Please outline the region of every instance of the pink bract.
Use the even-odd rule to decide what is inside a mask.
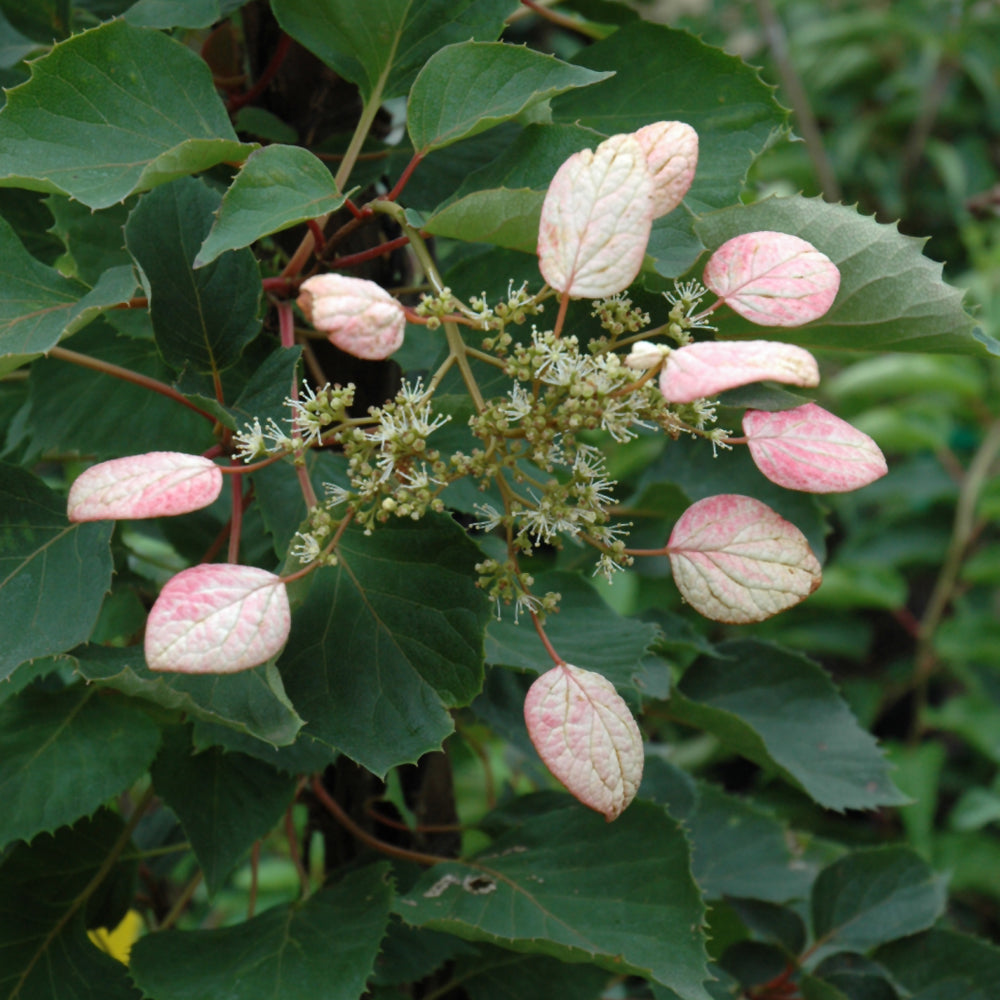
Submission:
[[[643,771],[643,751],[641,734],[629,709],[610,681],[598,673],[562,663],[541,675],[532,685],[525,699],[524,715],[530,737],[541,758],[552,773],[582,803],[604,815],[610,821],[620,815],[636,795]]]
[[[394,353],[403,343],[406,321],[404,310],[394,298],[375,282],[335,273],[312,276],[301,284],[297,302],[303,313],[316,329],[328,334],[330,342],[347,353],[365,360],[382,360]]]
[[[747,411],[742,422],[750,452],[757,466],[768,479],[788,489],[819,493],[845,492],[861,488],[886,474],[887,464],[881,451],[871,438],[845,421],[815,404],[811,403],[783,412]]]
[[[706,341],[690,344],[669,353],[658,383],[664,396],[669,402],[686,403],[702,398],[712,397],[725,390],[760,381],[769,380],[806,387],[818,385],[819,379],[818,365],[812,355],[803,348],[788,344],[763,340],[744,341]]]
[[[88,468],[75,480],[69,492],[67,510],[68,520],[76,522],[111,519],[137,519],[178,515],[200,509],[214,502],[222,488],[222,473],[212,461],[201,456],[170,452],[152,452],[103,462]]]
[[[674,210],[681,202],[691,186],[697,167],[699,145],[697,132],[688,124],[678,121],[666,121],[650,124],[632,133],[642,146],[647,159],[647,164],[654,181],[653,194],[653,218],[659,218]]]
[[[726,494],[705,498],[689,507],[674,526],[667,548],[675,583],[685,600],[704,616],[716,621],[738,625],[761,621],[800,602],[821,584],[821,569],[802,532],[762,502],[747,496]]]
[[[186,569],[169,580],[155,602],[146,621],[145,654],[149,669],[192,673],[232,673],[264,663],[282,649],[290,631],[290,609],[285,585],[277,575],[258,568],[229,564],[203,564]]]
[[[711,256],[703,274],[703,283],[736,312],[757,325],[790,327],[802,325],[822,316],[829,310],[839,289],[840,272],[830,259],[808,242],[794,235],[761,230],[738,236],[721,245]]]
[[[641,144],[631,135],[616,135],[601,143],[596,150],[576,152],[563,163],[550,184],[542,206],[537,248],[541,273],[551,287],[574,298],[603,298],[624,290],[634,280],[642,264],[653,218],[653,182]]]

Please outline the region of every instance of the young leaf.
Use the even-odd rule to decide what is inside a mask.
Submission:
[[[71,522],[122,519],[137,519],[184,514],[210,505],[221,493],[223,475],[214,462],[201,456],[172,452],[152,452],[112,460],[89,467],[74,482],[70,490],[67,505],[67,516]]]
[[[761,502],[746,496],[726,494],[703,499],[692,505],[676,523],[666,546],[675,582],[683,597],[700,613],[716,621],[737,624],[761,621],[800,602],[821,584],[821,569],[802,532]]]
[[[645,126],[633,133],[643,149],[647,159],[647,165],[654,179],[653,200],[653,219],[659,218],[669,213],[678,206],[691,186],[697,168],[698,152],[698,134],[691,126],[679,121],[663,121]]]
[[[554,667],[535,680],[525,698],[524,715],[530,737],[544,763],[580,802],[603,814],[609,822],[618,817],[634,798],[642,775],[643,759],[642,737],[628,707],[610,682],[600,674],[563,663]]]
[[[840,272],[829,258],[800,237],[779,232],[762,231],[743,234],[726,242],[711,255],[703,274],[703,283],[736,312],[750,321],[763,326],[800,326],[826,314],[836,297],[840,282]]]
[[[336,210],[343,205],[345,198],[337,189],[329,169],[312,153],[301,147],[274,144],[252,152],[224,195],[215,220],[194,260],[194,268],[204,267],[226,251],[246,247],[262,237]]]
[[[336,273],[326,273],[309,278],[301,284],[298,304],[308,321],[318,329],[329,334],[330,341],[348,354],[366,360],[383,360],[399,349],[403,341],[406,323],[405,313],[399,303],[379,285],[372,281]]]
[[[553,288],[574,298],[599,298],[619,293],[634,280],[642,264],[652,222],[653,182],[641,144],[631,135],[616,135],[601,143],[595,151],[585,150],[571,155],[558,170],[549,187],[542,206],[537,249],[541,274]]]
[[[63,193],[95,209],[108,207],[129,195],[208,168],[225,161],[242,161],[252,148],[238,141],[204,60],[186,46],[160,32],[134,27],[117,18],[65,40],[31,66],[31,79],[11,91],[0,115],[0,185]]]
[[[423,154],[487,130],[558,94],[606,79],[614,74],[596,72],[562,62],[554,57],[520,46],[503,43],[468,41],[450,45],[438,50],[422,68],[412,86],[407,103],[407,128],[415,150]]]
[[[726,390],[764,380],[771,380],[802,386],[816,386],[819,381],[818,365],[812,355],[804,349],[791,345],[765,340],[746,341],[705,341],[689,344],[671,352],[660,375],[659,384],[664,397],[670,402],[685,403],[715,395]]]
[[[145,654],[150,669],[196,673],[232,673],[262,664],[283,649],[290,628],[290,611],[285,585],[277,575],[258,568],[229,564],[201,564],[182,571],[168,581],[151,609],[146,627]]]
[[[749,410],[744,414],[743,427],[750,452],[757,466],[768,479],[788,489],[819,493],[845,492],[861,488],[886,474],[887,465],[882,452],[870,437],[816,404],[810,403],[793,409],[776,412]]]

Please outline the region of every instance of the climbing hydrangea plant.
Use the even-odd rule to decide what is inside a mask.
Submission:
[[[829,809],[869,809],[901,803],[883,758],[818,665],[788,649],[692,624],[687,608],[720,625],[751,626],[803,601],[820,585],[824,522],[812,495],[861,489],[887,472],[876,442],[812,400],[821,376],[812,348],[981,350],[959,301],[912,242],[849,209],[797,198],[739,205],[746,168],[785,128],[784,114],[750,68],[680,32],[623,18],[571,63],[498,38],[530,12],[513,4],[324,0],[161,6],[141,0],[106,22],[11,20],[36,55],[0,113],[0,184],[31,207],[23,216],[1,198],[5,309],[0,330],[5,369],[4,404],[13,416],[5,445],[0,748],[8,761],[0,899],[9,901],[27,870],[46,882],[26,932],[0,925],[1,983],[11,996],[239,996],[321,996],[443,996],[456,984],[485,999],[500,955],[526,985],[540,975],[576,996],[600,996],[611,976],[631,995],[699,999],[730,987],[708,952],[705,902],[738,895],[774,906],[811,897],[824,915],[846,885],[898,864],[924,895],[885,936],[848,942],[852,902],[787,953],[796,975],[821,943],[865,952],[931,925],[940,911],[940,886],[914,854],[803,854],[773,817],[752,815],[780,845],[769,892],[742,891],[738,873],[710,874],[739,834],[709,841],[694,779],[668,760],[676,723],[707,733]],[[297,59],[356,95],[361,110],[345,138],[324,119],[282,122],[274,110]],[[452,768],[483,760],[484,845],[460,844]],[[626,617],[601,597],[626,574],[674,578],[670,607]],[[262,841],[279,828],[297,892],[256,915]],[[127,967],[106,958],[85,932],[115,925],[133,908],[145,928]],[[208,930],[193,915],[229,892],[238,867],[253,886],[237,925]],[[376,135],[381,107],[406,95],[406,136]],[[911,289],[931,286],[921,326],[893,312]],[[150,860],[177,851],[189,866],[186,889]],[[788,743],[781,717],[802,710],[812,725]],[[714,788],[720,813],[745,818],[746,805]],[[748,689],[795,692],[757,703]],[[707,488],[723,467],[728,489]]]

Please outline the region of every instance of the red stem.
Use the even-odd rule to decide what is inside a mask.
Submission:
[[[409,243],[409,237],[404,235],[385,242],[361,252],[337,258],[333,263],[339,268],[350,267],[361,264],[384,255],[404,246]]]
[[[261,95],[277,74],[290,49],[292,39],[287,34],[282,33],[274,53],[269,63],[253,86],[243,94],[231,97],[227,104],[227,111],[232,114]]]
[[[306,224],[313,236],[315,248],[315,252],[318,257],[322,255],[326,245],[326,241],[321,227],[315,219],[309,219]]]
[[[568,291],[562,294],[560,299],[559,308],[553,332],[554,337],[558,338],[561,333],[568,307],[569,299]]]
[[[232,513],[230,523],[228,554],[228,562],[234,564],[239,563],[239,550],[241,538],[243,510],[244,510],[243,481],[242,474],[233,474],[231,480],[231,495]],[[236,459],[231,459],[231,466],[239,466],[243,465]]]
[[[566,661],[558,654],[552,645],[536,613],[532,610],[530,613],[535,628],[546,650],[557,666],[564,666]]]
[[[395,201],[403,190],[415,169],[423,159],[424,154],[420,152],[415,152],[413,156],[401,174],[395,185],[392,189],[386,196],[386,200],[391,201]]]

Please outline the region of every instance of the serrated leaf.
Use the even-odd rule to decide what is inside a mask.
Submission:
[[[894,225],[884,225],[852,208],[811,198],[771,198],[751,205],[737,206],[702,216],[695,224],[696,232],[710,249],[737,235],[764,229],[777,230],[804,238],[824,253],[840,271],[841,281],[837,301],[824,317],[800,327],[775,329],[772,335],[788,342],[814,347],[874,351],[926,351],[986,355],[1000,353],[1000,344],[986,334],[974,332],[974,321],[962,306],[963,292],[942,281],[941,265],[922,255],[923,241],[900,234]],[[727,336],[752,337],[756,328],[747,321],[735,318],[726,324]]]
[[[290,628],[290,610],[285,585],[277,575],[255,567],[227,564],[201,564],[182,571],[170,579],[161,591],[148,616],[145,637],[145,657],[150,669],[194,673],[232,673],[260,665],[279,653],[285,644]]]
[[[133,25],[140,27],[166,29],[179,27],[184,28],[209,28],[221,18],[219,0],[137,0],[124,13],[124,20]]]
[[[92,208],[105,208],[132,194],[227,161],[242,161],[252,148],[238,141],[204,61],[184,45],[159,32],[132,26],[117,18],[65,40],[31,66],[31,79],[7,93],[7,103],[0,113],[0,185],[67,194]],[[47,113],[39,117],[37,107],[44,107]]]
[[[275,16],[282,28],[343,77],[358,85],[365,101],[375,95],[380,101],[407,93],[418,71],[434,53],[448,44],[471,39],[485,41],[497,39],[504,27],[506,17],[516,6],[515,0],[423,0],[418,5],[409,0],[369,0],[362,8],[353,0],[275,0],[272,5]]]
[[[57,266],[62,274],[77,278],[93,288],[106,271],[123,266],[131,267],[131,260],[125,248],[122,229],[132,205],[130,201],[96,212],[81,203],[59,195],[45,196],[44,203],[54,222],[48,232],[58,237],[67,251],[58,259]]]
[[[653,181],[642,146],[633,136],[624,134],[612,136],[595,149],[576,152],[560,167],[550,184],[542,206],[538,239],[539,269],[550,286],[573,298],[601,298],[622,292],[635,278],[643,261],[653,218]]]
[[[129,786],[146,771],[159,745],[159,729],[148,716],[126,703],[101,697],[95,689],[77,685],[55,693],[28,689],[0,705],[0,758],[5,762],[0,780],[0,795],[5,804],[0,821],[0,847],[19,839],[29,840],[40,832],[49,832],[92,813],[108,799]]]
[[[6,853],[0,866],[0,993],[11,1000],[139,1000],[141,995],[129,980],[126,967],[96,947],[87,935],[86,908],[79,906],[78,897],[108,858],[108,852],[123,831],[123,820],[108,810],[91,820],[81,820],[71,828],[62,828],[53,836],[41,835],[28,846],[21,843]],[[134,874],[134,864],[117,864],[106,875],[101,888],[123,884],[127,892]]]
[[[100,312],[112,306],[128,301],[137,286],[132,267],[116,267],[102,274],[94,288],[90,289],[76,280],[63,277],[59,272],[40,263],[28,253],[9,224],[0,217],[0,322],[0,357],[11,358],[3,364],[7,369],[37,354],[46,352],[60,341],[93,320]]]
[[[140,650],[133,648],[118,649],[90,646],[74,650],[72,663],[77,674],[89,681],[172,711],[181,712],[196,721],[220,726],[275,746],[291,745],[303,724],[285,694],[277,671],[271,665],[228,675],[197,675],[153,673],[146,665]]]
[[[719,658],[702,657],[686,674],[671,696],[671,712],[680,722],[706,729],[739,753],[763,767],[772,769],[828,809],[869,809],[884,805],[899,805],[909,801],[891,783],[888,766],[871,735],[862,729],[836,690],[828,675],[812,660],[776,645],[750,640],[719,643]]]
[[[224,195],[215,219],[193,262],[194,268],[201,268],[229,250],[247,247],[262,237],[334,211],[344,204],[345,196],[339,192],[328,168],[313,154],[301,147],[274,144],[252,152]]]
[[[285,1000],[293,988],[296,995],[336,1000],[356,1000],[365,990],[388,921],[391,892],[388,863],[381,862],[350,873],[331,887],[320,890],[298,905],[275,907],[243,923],[221,929],[185,931],[147,935],[132,948],[130,972],[145,994],[166,1000],[216,1000],[223,995],[232,1000]]]
[[[5,527],[0,539],[0,636],[0,680],[26,660],[61,652],[86,639],[96,622],[105,593],[110,589],[112,562],[109,543],[113,526],[109,524],[70,525],[65,515],[65,500],[27,472],[14,466],[0,466],[0,521]]]
[[[459,140],[487,130],[556,95],[606,79],[613,74],[589,71],[527,48],[503,43],[469,41],[446,46],[434,53],[419,72],[411,88],[407,104],[407,129],[415,150],[421,154],[445,147]]]
[[[825,955],[841,951],[866,952],[890,941],[928,929],[944,911],[946,897],[946,884],[915,851],[904,846],[884,846],[853,851],[821,871],[813,886],[811,901],[813,930],[816,941],[811,957],[815,960]]]
[[[945,996],[950,1000],[987,998],[993,1000],[1000,998],[1000,948],[985,939],[968,934],[941,928],[931,930],[883,945],[874,955],[875,960],[890,971],[895,979],[915,997]]]
[[[861,488],[886,474],[888,468],[882,452],[870,437],[816,404],[810,403],[793,409],[772,413],[749,409],[743,417],[743,427],[749,449],[755,463],[768,479],[786,488],[818,493],[845,492]]]
[[[483,634],[488,614],[488,603],[475,585],[474,566],[481,556],[461,528],[446,516],[429,515],[418,522],[395,521],[377,528],[370,536],[349,528],[338,549],[338,566],[311,574],[311,589],[296,614],[287,649],[279,664],[287,689],[298,710],[309,720],[303,735],[344,753],[378,775],[438,747],[453,728],[449,707],[468,704],[481,688],[483,673]]]
[[[840,282],[839,271],[827,256],[799,237],[779,232],[762,231],[742,234],[729,240],[713,252],[704,270],[703,281],[706,287],[719,296],[721,301],[747,320],[762,326],[799,326],[825,315],[836,297]]]
[[[592,69],[616,71],[615,77],[581,91],[561,95],[551,101],[554,121],[574,122],[607,135],[633,131],[658,121],[680,119],[692,127],[700,136],[698,169],[683,204],[695,214],[737,202],[745,175],[754,159],[784,130],[787,114],[774,99],[772,89],[762,82],[756,71],[740,59],[713,48],[684,31],[637,20],[599,42],[583,48],[573,62]],[[693,217],[676,211],[656,224],[648,252],[658,273],[674,278],[689,270],[704,246],[692,229]]]
[[[250,250],[240,250],[195,271],[192,263],[211,224],[212,214],[219,205],[219,196],[199,180],[184,179],[146,194],[130,215],[125,230],[127,246],[141,269],[150,300],[150,312],[157,344],[166,362],[179,370],[188,368],[207,373],[219,372],[235,364],[260,327],[257,315],[261,289],[258,265]]]
[[[233,868],[254,842],[272,830],[294,797],[297,780],[252,757],[215,748],[195,754],[192,749],[188,729],[176,728],[165,734],[164,744],[152,765],[151,776],[156,792],[178,817],[202,869],[209,894],[214,895],[222,886]]]
[[[816,386],[819,381],[818,365],[810,353],[799,347],[767,340],[747,341],[703,341],[689,344],[669,352],[658,383],[664,396],[669,402],[682,403],[715,396],[726,390],[766,380],[802,386]]]
[[[520,952],[551,956],[566,961],[588,961],[619,974],[635,973],[667,985],[687,1000],[705,1000],[703,981],[707,976],[701,928],[704,911],[700,895],[688,873],[689,855],[683,832],[660,807],[640,800],[611,825],[582,806],[568,805],[529,818],[494,842],[489,849],[468,862],[441,863],[428,871],[393,907],[407,923],[448,932],[466,940],[486,941]]]
[[[696,501],[675,524],[667,545],[674,581],[684,598],[702,614],[714,620],[734,624],[761,621],[800,602],[821,584],[820,566],[801,531],[758,500],[740,495],[725,494]]]
[[[525,720],[529,735],[540,756],[553,775],[583,804],[603,814],[608,821],[616,819],[630,804],[638,789],[643,767],[642,737],[628,707],[610,682],[600,674],[564,663],[556,666],[537,678],[529,689],[524,706]]]
[[[136,519],[178,515],[200,509],[213,503],[221,493],[223,477],[218,465],[203,456],[172,452],[152,452],[111,460],[91,466],[78,476],[71,487],[67,503],[67,515],[73,522],[121,519]]]
[[[608,983],[609,972],[590,965],[564,963],[548,957],[519,955],[504,949],[480,945],[476,956],[460,956],[455,964],[454,978],[461,983],[470,1000],[548,1000],[555,995],[580,1000],[600,1000]]]

